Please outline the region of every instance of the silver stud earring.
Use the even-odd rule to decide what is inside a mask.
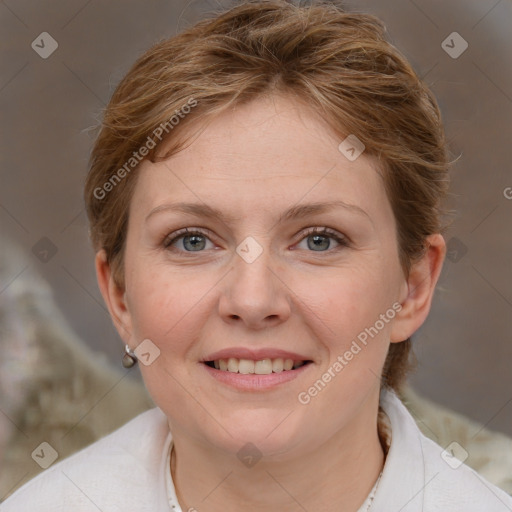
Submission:
[[[122,360],[122,364],[124,368],[130,368],[134,366],[137,362],[138,360],[134,352],[131,351],[129,346],[125,344],[125,353],[123,356]]]

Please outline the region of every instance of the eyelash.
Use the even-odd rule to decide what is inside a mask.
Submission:
[[[312,235],[322,235],[335,240],[340,245],[333,249],[329,249],[326,251],[309,251],[312,252],[330,252],[338,250],[345,247],[349,247],[350,243],[347,237],[341,236],[335,231],[329,228],[319,227],[314,227],[307,230],[299,240],[297,243],[299,243],[304,239]],[[168,235],[163,239],[162,244],[165,249],[180,253],[187,252],[185,253],[204,252],[202,251],[185,251],[177,250],[170,246],[179,239],[185,236],[200,235],[210,238],[210,231],[199,228],[185,228],[175,233]]]

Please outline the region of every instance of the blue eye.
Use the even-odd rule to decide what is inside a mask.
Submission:
[[[208,236],[209,232],[196,228],[192,229],[186,228],[165,238],[162,245],[167,249],[177,252],[201,252],[206,248],[207,240],[211,242]],[[325,252],[330,249],[335,250],[341,247],[348,247],[349,243],[348,239],[341,235],[341,236],[335,231],[328,228],[320,228],[316,227],[308,230],[302,238],[301,242],[308,239],[307,248],[314,252]],[[183,240],[183,250],[173,247],[179,240]],[[334,240],[339,246],[331,248],[331,240]]]
[[[306,234],[302,240],[308,240],[307,247],[315,252],[325,252],[329,249],[331,249],[331,244],[330,239],[334,239],[339,246],[332,249],[334,250],[340,247],[347,247],[349,244],[347,239],[336,232],[328,228],[311,228]]]
[[[199,252],[205,248],[205,240],[208,239],[204,231],[198,230],[189,230],[186,228],[180,231],[175,234],[177,235],[170,239],[168,238],[165,239],[163,244],[165,248],[170,248],[170,246],[174,245],[178,240],[183,239],[184,247],[187,247],[186,252]]]

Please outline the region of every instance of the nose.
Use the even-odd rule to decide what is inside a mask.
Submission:
[[[219,301],[219,314],[226,322],[236,324],[242,323],[249,329],[262,329],[278,325],[289,318],[291,308],[290,301],[291,293],[283,280],[283,271],[273,263],[269,248],[264,248],[260,255],[253,261],[249,258],[245,258],[242,252],[234,255],[232,269],[221,283],[221,295]]]

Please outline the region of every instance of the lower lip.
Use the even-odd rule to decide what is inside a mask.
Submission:
[[[280,385],[295,379],[307,371],[314,363],[306,364],[294,370],[284,370],[281,372],[263,375],[251,374],[243,374],[219,370],[211,367],[203,363],[200,363],[211,376],[221,382],[239,390],[250,391],[259,391],[272,389]]]

